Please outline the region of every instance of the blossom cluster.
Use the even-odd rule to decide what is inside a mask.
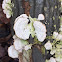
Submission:
[[[14,6],[12,2],[10,1],[12,0],[3,0],[2,6],[4,14],[6,14],[6,17],[9,18],[13,15],[12,8]]]

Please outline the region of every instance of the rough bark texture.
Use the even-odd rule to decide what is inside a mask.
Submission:
[[[26,0],[24,1],[29,1],[31,7],[30,11],[30,15],[33,17],[38,17],[38,14],[43,13],[45,15],[45,19],[46,20],[42,21],[46,26],[47,30],[47,34],[48,36],[52,35],[53,31],[56,31],[57,29],[57,32],[59,27],[60,21],[59,17],[60,19],[59,15],[60,17],[60,12],[59,7],[60,9],[60,4],[59,0]],[[13,15],[11,23],[12,27],[13,28],[13,24],[16,17],[24,13],[24,10],[22,6],[22,0],[13,0],[15,7],[13,9],[14,15]],[[41,53],[37,48],[33,48],[33,61],[36,62],[45,62],[45,58],[43,57]],[[12,28],[12,34],[14,34],[14,32]],[[31,37],[30,42],[32,39]],[[46,42],[47,42],[47,41],[46,40]]]
[[[50,35],[51,35],[53,31],[57,30],[58,32],[60,22],[59,15],[60,17],[60,12],[59,7],[60,9],[60,4],[59,0],[45,0],[44,4],[44,8],[45,20],[47,28],[47,34]]]

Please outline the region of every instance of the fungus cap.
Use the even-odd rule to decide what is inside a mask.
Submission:
[[[14,40],[14,45],[15,49],[19,52],[23,52],[22,51],[24,48],[28,43],[27,41],[22,40],[18,38]]]
[[[14,47],[12,44],[8,49],[8,53],[9,57],[14,58],[18,58],[18,52]]]
[[[46,37],[46,26],[42,23],[38,21],[34,21],[34,24],[33,25],[35,29],[36,36],[40,42],[43,42]]]
[[[43,14],[39,14],[38,16],[38,20],[44,20],[45,18]]]
[[[28,24],[29,20],[26,18],[21,17],[21,19],[19,16],[17,20],[16,18],[16,23],[14,25],[14,29],[16,36],[20,38],[21,39],[25,39],[23,40],[29,39],[30,31],[30,26]],[[20,16],[21,16],[21,15],[20,14]]]

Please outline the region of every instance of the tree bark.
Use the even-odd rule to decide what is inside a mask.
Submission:
[[[60,10],[59,10],[61,2],[60,4],[59,0],[26,0],[24,1],[29,1],[31,7],[30,12],[31,17],[36,17],[37,18],[39,13],[40,15],[41,13],[44,14],[45,18],[44,22],[43,20],[42,22],[46,25],[47,31],[47,35],[49,36],[53,34],[53,31],[58,31],[60,26],[59,23],[60,25]],[[15,6],[13,10],[14,14],[12,18],[11,24],[12,26],[12,33],[14,36],[13,26],[15,18],[20,15],[24,13],[24,10],[22,6],[22,0],[14,0],[14,6]],[[32,61],[37,62],[45,62],[45,60],[42,55],[41,52],[39,52],[37,48],[34,47],[33,50],[33,58],[34,60]],[[30,42],[31,41],[34,39],[30,38]],[[27,62],[27,61],[24,57],[24,62],[26,61]],[[47,42],[48,38],[47,40],[44,42]],[[25,53],[24,56],[26,53],[25,51]],[[29,57],[28,59],[30,60]],[[29,53],[28,51],[27,53]],[[26,56],[27,56],[27,55],[26,54]]]

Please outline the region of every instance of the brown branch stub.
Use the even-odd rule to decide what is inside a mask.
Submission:
[[[28,15],[28,17],[30,13],[30,9],[31,7],[28,1],[22,0],[23,4],[24,5],[22,5],[24,9],[24,13]]]
[[[19,62],[23,62],[23,56],[22,58],[23,54],[24,53],[19,53]]]

